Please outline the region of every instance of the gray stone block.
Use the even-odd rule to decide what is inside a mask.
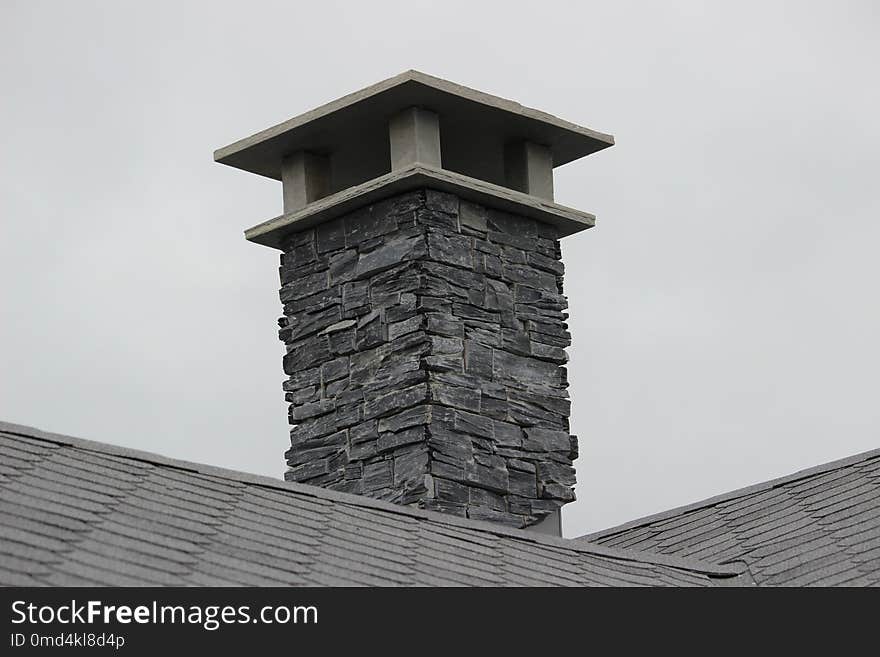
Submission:
[[[417,315],[403,321],[390,323],[387,325],[388,337],[389,340],[394,340],[400,337],[421,329],[426,321],[423,315]]]
[[[426,330],[430,333],[459,338],[464,335],[464,324],[462,320],[447,313],[437,313],[431,312],[426,315]]]
[[[364,487],[365,491],[389,490],[393,484],[392,460],[380,460],[364,464]]]
[[[493,433],[496,444],[502,447],[521,447],[523,443],[524,429],[518,425],[513,423],[495,420],[493,423]]]
[[[358,264],[358,252],[354,249],[351,249],[333,253],[330,257],[329,264],[329,278],[332,285],[347,282],[353,278]]]
[[[301,278],[282,287],[280,293],[280,300],[284,303],[313,295],[328,288],[328,275],[325,271],[320,271]]]
[[[343,219],[341,218],[319,225],[316,229],[317,252],[322,254],[328,252],[337,251],[345,248],[345,231]]]
[[[439,433],[435,427],[431,426],[428,431],[428,443],[431,449],[435,451],[435,460],[442,460],[450,464],[457,465],[473,460],[473,450],[471,442],[463,439],[460,435]],[[456,475],[456,480],[463,479],[464,475],[462,471]]]
[[[293,481],[308,482],[318,476],[329,473],[329,463],[324,459],[313,459],[301,464],[293,467],[285,474],[285,478]]]
[[[455,431],[480,437],[494,438],[494,424],[493,420],[481,415],[464,411],[456,410],[453,414],[453,419],[452,426]]]
[[[396,215],[382,212],[374,212],[369,208],[365,208],[345,217],[345,236],[347,246],[353,246],[359,249],[366,241],[394,232],[397,228]]]
[[[430,476],[433,488],[429,493],[431,497],[450,502],[461,504],[467,504],[470,498],[469,489],[467,486],[460,483]]]
[[[536,463],[536,468],[538,480],[543,484],[550,483],[555,483],[565,485],[571,487],[575,482],[575,473],[574,469],[571,465],[559,463],[548,460],[542,460]]]
[[[517,528],[523,526],[528,520],[528,516],[519,516],[513,515],[507,512],[499,511],[487,507],[476,505],[468,505],[468,517],[472,519],[493,522]]]
[[[425,249],[425,240],[419,236],[405,239],[395,239],[368,253],[359,256],[355,270],[356,276],[360,278],[371,276],[398,265],[404,260],[412,260],[424,255]]]
[[[468,488],[468,502],[470,507],[481,507],[503,512],[507,512],[507,505],[504,496],[483,488],[473,487]]]
[[[427,499],[419,505],[427,510],[463,517],[467,517],[468,507],[467,503],[459,503],[449,502],[439,499]]]
[[[395,450],[400,447],[413,444],[424,444],[426,441],[426,434],[424,426],[415,426],[395,432],[380,433],[377,445],[377,448],[380,453]]]
[[[464,360],[465,370],[469,375],[477,377],[487,381],[491,381],[493,376],[493,349],[482,344],[474,340],[464,340]]]
[[[315,402],[304,404],[292,409],[291,416],[293,420],[298,421],[326,414],[335,411],[336,405],[333,400],[325,400],[323,399]]]
[[[429,335],[428,338],[429,353],[433,355],[457,355],[461,357],[464,348],[462,340],[458,337],[449,337]]]
[[[454,234],[447,234],[432,231],[427,233],[427,242],[428,256],[432,259],[445,264],[469,269],[473,269],[472,241],[470,237]]]
[[[427,401],[429,394],[427,384],[420,384],[400,390],[395,390],[366,403],[364,407],[364,415],[366,419],[378,418],[387,415],[391,415],[416,404]]]
[[[461,201],[459,205],[459,217],[460,225],[480,233],[484,233],[488,230],[487,223],[488,212],[485,207],[477,204],[466,201]]]
[[[321,374],[322,382],[326,385],[331,382],[349,375],[349,358],[345,356],[327,361],[321,368]]]
[[[460,202],[457,196],[450,193],[427,189],[425,192],[425,205],[428,209],[440,212],[453,216],[458,216]]]
[[[359,321],[356,336],[356,347],[359,351],[368,350],[378,346],[387,340],[387,326],[383,323],[379,314],[370,313]]]
[[[428,405],[416,406],[402,411],[393,415],[383,418],[378,421],[378,430],[383,433],[388,432],[396,432],[414,426],[428,424],[430,417],[430,409]]]
[[[405,487],[411,490],[416,488],[423,492],[427,492],[425,485],[425,476],[427,472],[429,457],[427,450],[422,446],[410,451],[395,454],[393,461],[393,480],[395,487]]]
[[[481,395],[480,391],[437,382],[432,382],[430,387],[432,400],[437,403],[475,412],[479,412]]]
[[[327,361],[330,357],[329,346],[325,338],[318,336],[311,337],[294,345],[288,345],[289,350],[283,359],[283,367],[286,374],[290,375],[300,371],[314,367]]]

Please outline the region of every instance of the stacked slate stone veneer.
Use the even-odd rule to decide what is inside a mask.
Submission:
[[[284,360],[286,400],[290,403],[291,441],[286,479],[521,527],[535,522],[574,498],[576,438],[569,435],[569,410],[564,348],[570,344],[556,228],[467,202],[447,193],[421,190],[392,198],[288,237],[281,260],[281,299],[284,305],[280,336],[288,349]]]

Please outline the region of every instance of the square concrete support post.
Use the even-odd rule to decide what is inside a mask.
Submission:
[[[550,200],[554,199],[553,184],[553,164],[552,153],[548,147],[528,141],[521,141],[508,144],[505,148],[504,159],[505,177],[509,187],[533,196]]]
[[[330,170],[328,158],[303,151],[298,151],[287,156],[283,159],[281,169],[283,189],[283,207],[285,213],[294,211],[304,207],[308,204],[325,196],[329,193],[330,185]]]
[[[389,122],[389,130],[391,161],[392,171],[404,168],[415,163],[441,168],[441,155],[439,125],[439,118],[436,113],[416,107],[411,107],[395,115]]]

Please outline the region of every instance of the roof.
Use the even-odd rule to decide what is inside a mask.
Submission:
[[[527,585],[644,585],[699,586],[750,584],[742,566],[719,566],[686,559],[613,548],[424,511],[304,485],[177,460],[0,422],[0,585]]]
[[[692,558],[721,564],[739,561],[746,564],[757,585],[780,586],[880,585],[880,449],[877,449],[628,523],[583,537],[585,541],[652,554]]]
[[[349,149],[356,149],[358,156],[348,159],[362,159],[370,155],[383,160],[388,151],[387,121],[394,113],[410,106],[428,107],[442,116],[444,159],[456,160],[459,154],[472,150],[476,141],[497,143],[499,154],[504,141],[512,137],[529,140],[548,146],[553,154],[553,166],[559,166],[614,144],[614,138],[509,100],[485,93],[413,70],[410,70],[350,94],[216,150],[214,154],[215,161],[277,180],[281,180],[281,162],[284,155],[299,150],[339,154],[346,159]]]

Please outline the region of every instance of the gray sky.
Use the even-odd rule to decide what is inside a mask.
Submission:
[[[251,472],[281,476],[288,441],[277,325],[277,251],[245,242],[241,231],[281,212],[281,184],[213,163],[212,149],[411,67],[547,111],[617,137],[617,146],[556,170],[557,201],[598,214],[597,228],[563,240],[573,337],[570,370],[574,433],[580,435],[578,501],[565,508],[565,534],[573,536],[878,446],[880,349],[880,120],[880,5],[875,2],[416,2],[55,2],[0,0],[0,115],[3,155],[0,159],[0,419]]]

